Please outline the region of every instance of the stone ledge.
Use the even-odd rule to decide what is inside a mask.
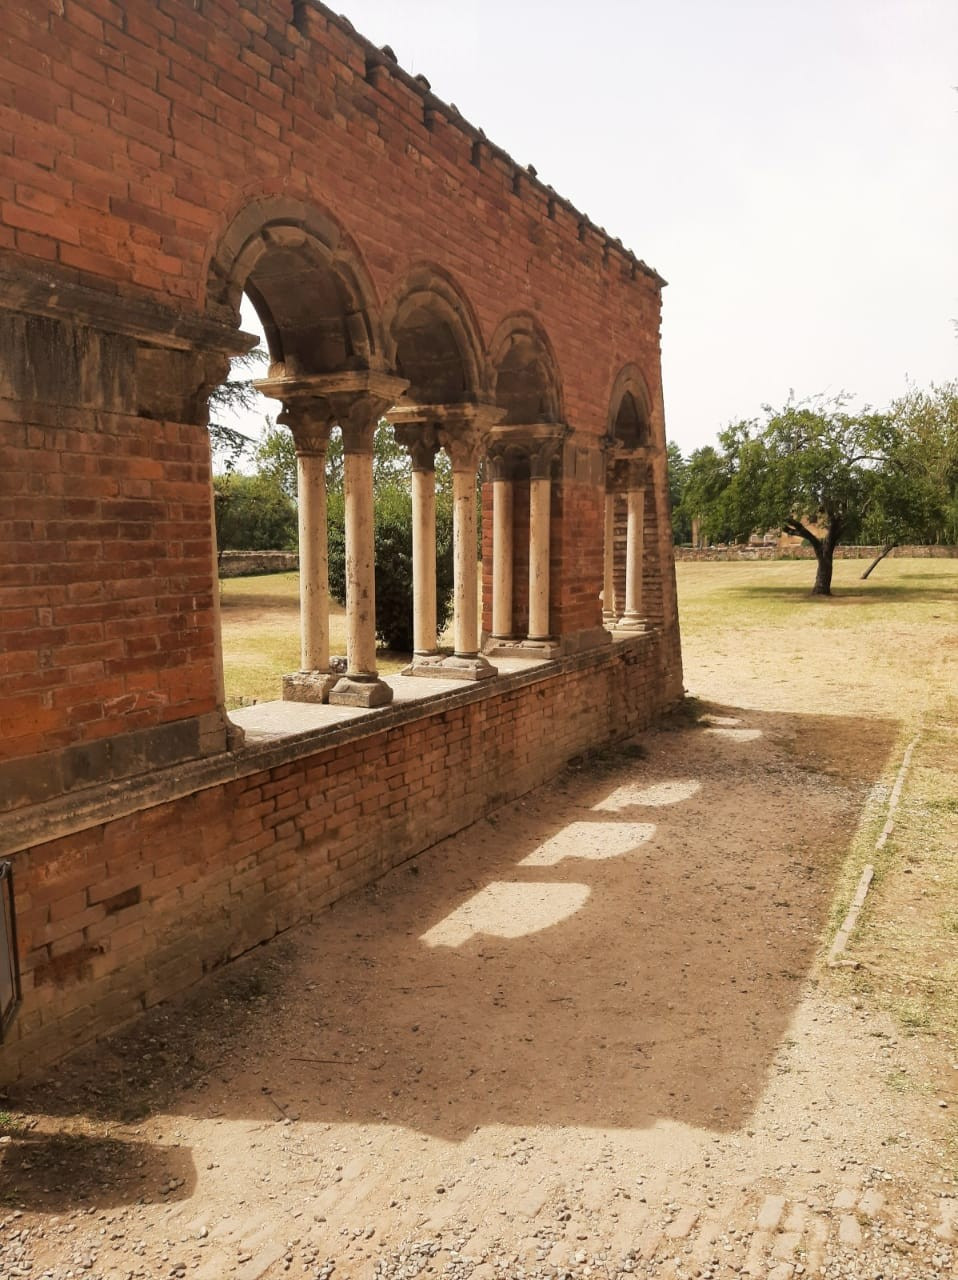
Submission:
[[[348,716],[333,724],[289,733],[247,733],[246,743],[237,749],[153,771],[148,775],[94,785],[6,814],[0,829],[0,856],[5,856],[150,808],[336,747],[346,745],[418,719],[428,719],[458,707],[505,694],[526,686],[559,678],[564,674],[614,662],[628,650],[638,652],[651,644],[654,633],[649,632],[627,637],[615,636],[611,646],[529,665],[530,669],[504,673],[488,680],[463,682],[458,688],[447,682],[421,699],[397,701],[386,707],[363,710],[350,708],[336,709]]]

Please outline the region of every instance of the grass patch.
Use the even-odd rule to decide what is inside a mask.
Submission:
[[[221,622],[227,707],[231,709],[257,701],[280,699],[282,676],[300,668],[300,618],[298,573],[285,573],[223,580],[220,585]],[[345,610],[334,602],[329,610],[330,651],[334,655],[346,653]],[[381,651],[378,658],[380,671],[385,674],[396,673],[408,662],[408,656]]]

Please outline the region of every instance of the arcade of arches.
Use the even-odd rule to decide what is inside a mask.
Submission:
[[[255,0],[240,7],[208,1],[176,11],[137,0],[120,13],[89,0],[67,6],[24,6],[10,34],[26,48],[10,131],[0,135],[12,181],[0,213],[0,854],[13,867],[20,1005],[0,1049],[0,1079],[32,1071],[329,903],[553,774],[570,756],[636,732],[682,696],[658,344],[662,278],[501,151],[428,88],[319,3]],[[225,715],[211,511],[207,395],[252,340],[238,328],[241,295],[251,298],[265,330],[271,366],[260,385],[295,441],[299,477],[301,666],[284,678],[281,702]],[[411,455],[414,526],[414,654],[403,676],[383,678],[376,669],[372,433],[384,416]],[[343,430],[347,575],[346,673],[334,671],[329,648],[325,461],[332,427]],[[436,624],[435,460],[446,450],[453,476],[455,584],[452,653],[440,650]],[[483,493],[481,579],[477,580],[476,479]],[[44,56],[64,74],[33,73]]]

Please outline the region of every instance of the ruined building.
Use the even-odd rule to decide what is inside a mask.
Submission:
[[[6,1016],[0,1079],[32,1071],[322,907],[553,774],[572,755],[634,733],[682,695],[667,489],[659,342],[662,279],[397,65],[315,0],[25,0],[4,11],[0,76],[0,857],[12,872],[17,952],[0,960],[0,996]],[[300,466],[303,667],[284,681],[285,704],[225,713],[206,424],[208,395],[252,340],[239,327],[244,292],[262,317],[272,362],[263,385],[295,440]],[[417,537],[414,674],[385,681],[377,674],[373,615],[371,431],[384,415],[411,452]],[[334,423],[344,431],[349,575],[347,672],[330,675],[325,568],[325,449]],[[454,654],[437,650],[432,569],[434,458],[447,449],[454,472],[457,541]],[[475,477],[483,477],[482,607],[476,606]]]

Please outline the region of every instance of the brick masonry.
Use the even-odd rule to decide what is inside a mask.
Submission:
[[[570,757],[635,733],[682,696],[678,649],[664,646],[660,635],[648,634],[551,665],[531,677],[507,678],[379,728],[383,715],[373,713],[334,745],[301,743],[292,758],[258,769],[256,750],[244,753],[241,776],[221,781],[210,775],[202,789],[75,830],[61,837],[31,844],[14,860],[24,1000],[9,1042],[0,1049],[0,1082],[29,1074],[146,1008],[187,988],[210,970],[288,928],[553,775]]]
[[[14,857],[27,997],[3,1071],[40,1063],[174,990],[556,770],[567,756],[639,727],[682,693],[678,629],[666,486],[660,354],[661,277],[550,189],[323,5],[302,0],[22,0],[5,14],[0,40],[0,845]],[[640,382],[655,481],[647,504],[644,578],[655,632],[635,649],[598,650],[521,689],[499,684],[465,704],[326,748],[317,743],[255,780],[225,715],[211,513],[208,396],[249,341],[238,329],[244,288],[267,316],[274,376],[407,372],[474,401],[494,400],[513,335],[542,355],[567,432],[552,484],[551,627],[571,655],[599,639],[605,455],[619,387]],[[7,838],[58,805],[74,822],[18,845]],[[516,602],[527,585],[526,496],[517,495]],[[156,777],[195,778],[195,794],[156,800]],[[82,819],[96,796],[113,798],[95,824]],[[415,348],[424,315],[432,327],[418,357]]]

